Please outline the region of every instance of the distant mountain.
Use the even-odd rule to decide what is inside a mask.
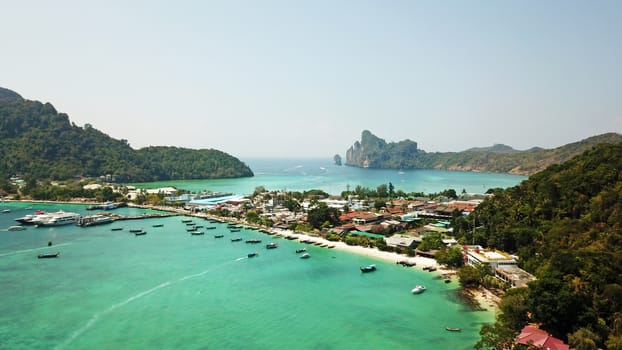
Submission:
[[[405,169],[411,168],[495,172],[528,175],[538,172],[553,164],[559,164],[594,147],[599,144],[616,144],[622,142],[622,135],[615,133],[608,133],[588,138],[584,140],[552,149],[544,149],[536,147],[525,151],[516,150],[506,145],[498,144],[491,147],[473,148],[460,152],[438,152],[428,153],[418,148],[416,142],[409,140],[389,143],[366,130],[362,132],[361,141],[356,141],[346,152],[346,165],[369,168],[382,168]]]
[[[51,104],[22,99],[20,95],[8,89],[0,88],[0,177],[5,178],[15,174],[20,174],[27,178],[42,179],[66,179],[78,176],[98,176],[108,174],[114,175],[117,181],[132,182],[167,180],[243,177],[253,176],[252,170],[238,159],[219,150],[209,149],[197,150],[173,147],[150,147],[134,150],[126,140],[115,139],[87,124],[83,128],[69,122],[68,115],[57,112]]]

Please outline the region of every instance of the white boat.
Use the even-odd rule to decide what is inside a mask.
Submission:
[[[425,291],[426,289],[426,287],[422,285],[418,285],[410,291],[414,294],[419,294]]]
[[[34,223],[41,226],[57,226],[71,224],[75,224],[80,217],[80,214],[71,212],[58,211],[60,212],[50,213],[41,216],[43,217],[39,219],[33,219]]]
[[[17,225],[13,226],[10,226],[8,229],[8,231],[19,231],[27,229],[23,226]]]
[[[300,258],[302,259],[306,259],[310,258],[310,254],[309,253],[305,253],[301,255]]]

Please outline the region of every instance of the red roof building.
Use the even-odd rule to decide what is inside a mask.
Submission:
[[[569,345],[565,344],[563,341],[552,336],[545,331],[535,327],[527,325],[523,328],[521,332],[517,337],[515,341],[518,344],[528,345],[532,345],[540,347],[544,349],[553,350],[569,350]]]

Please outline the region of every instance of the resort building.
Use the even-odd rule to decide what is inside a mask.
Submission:
[[[485,265],[489,266],[495,277],[510,284],[513,287],[524,287],[530,282],[535,280],[535,277],[517,266],[517,262],[514,257],[504,252],[493,250],[488,250],[484,249],[480,246],[474,245],[476,246],[463,246],[463,252],[466,265],[473,266]]]

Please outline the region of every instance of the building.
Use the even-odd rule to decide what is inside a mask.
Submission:
[[[536,346],[539,348],[553,350],[568,350],[570,346],[566,344],[561,340],[552,336],[545,331],[538,328],[532,325],[527,325],[522,329],[520,333],[515,340],[515,344],[530,345]]]
[[[530,282],[536,279],[534,276],[523,270],[518,267],[517,262],[514,257],[504,252],[493,250],[488,250],[484,249],[480,246],[463,246],[463,252],[466,264],[470,266],[475,266],[484,265],[489,266],[495,277],[510,284],[513,287],[524,287]]]
[[[462,246],[466,264],[470,266],[477,266],[483,264],[489,266],[493,270],[500,266],[516,266],[517,264],[516,260],[508,254],[500,251],[492,250],[487,250],[477,245],[472,246]]]

